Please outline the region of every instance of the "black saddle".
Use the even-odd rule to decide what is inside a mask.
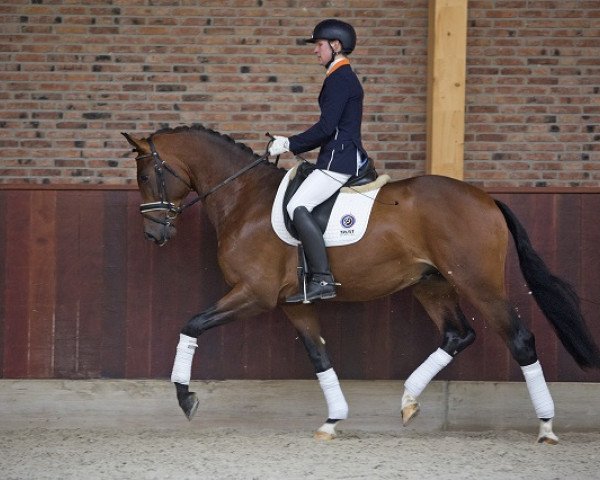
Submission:
[[[294,178],[290,180],[284,196],[282,205],[286,229],[293,237],[297,239],[298,235],[288,214],[287,209],[287,205],[304,180],[316,169],[315,165],[306,161],[298,165]],[[359,171],[357,175],[350,177],[346,183],[340,187],[354,187],[367,184],[376,180],[378,176],[372,159],[370,157]],[[335,202],[339,194],[339,190],[325,201],[313,209],[312,214],[322,232],[324,233]]]

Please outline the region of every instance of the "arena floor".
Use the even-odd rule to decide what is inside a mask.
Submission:
[[[537,424],[523,383],[433,382],[422,397],[422,414],[408,427],[401,427],[399,410],[402,382],[341,381],[350,406],[350,418],[338,427],[339,438],[328,442],[313,441],[312,432],[324,421],[325,405],[316,381],[249,381],[193,382],[192,387],[199,395],[201,403],[196,417],[189,423],[179,410],[169,381],[61,381],[1,380],[0,387],[0,470],[2,479],[287,479],[554,479],[597,479],[600,455],[600,384],[549,384],[556,403],[555,431],[562,441],[556,446],[535,444]]]

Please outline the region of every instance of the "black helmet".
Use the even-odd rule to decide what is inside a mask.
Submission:
[[[311,38],[306,40],[307,43],[316,43],[319,39],[323,39],[331,41],[338,40],[342,45],[342,53],[349,54],[353,51],[356,45],[356,33],[351,24],[335,19],[329,19],[319,22],[315,27]]]

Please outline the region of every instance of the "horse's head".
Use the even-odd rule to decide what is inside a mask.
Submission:
[[[159,138],[153,136],[137,139],[126,133],[122,133],[137,154],[137,183],[143,199],[139,209],[144,217],[144,232],[146,237],[161,246],[176,234],[175,226],[176,218],[185,206],[183,201],[192,188],[190,177],[181,162],[177,160],[175,152],[164,142],[160,142]]]

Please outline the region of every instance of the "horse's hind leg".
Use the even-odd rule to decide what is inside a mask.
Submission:
[[[540,428],[538,438],[538,443],[557,444],[558,438],[552,431],[552,422],[554,415],[554,403],[545,380],[542,368],[537,356],[534,335],[525,325],[510,303],[505,298],[494,301],[479,300],[479,304],[472,300],[474,306],[480,310],[486,317],[489,323],[503,339],[507,345],[513,357],[521,368],[536,413],[540,421]]]
[[[409,376],[404,385],[405,389],[402,399],[402,414],[403,424],[407,425],[419,412],[420,408],[417,399],[429,383],[443,368],[447,366],[456,355],[472,344],[475,339],[475,333],[466,319],[459,305],[459,300],[456,291],[438,272],[426,276],[414,287],[413,294],[423,306],[442,334],[442,342],[440,347],[434,352]]]
[[[320,326],[313,304],[294,304],[294,305],[281,306],[300,336],[311,360],[321,387],[325,397],[328,409],[328,417],[326,421],[315,433],[315,438],[322,440],[330,440],[336,437],[335,428],[339,421],[348,418],[348,405],[343,394],[336,374],[331,365],[325,346],[325,340],[321,337]]]

